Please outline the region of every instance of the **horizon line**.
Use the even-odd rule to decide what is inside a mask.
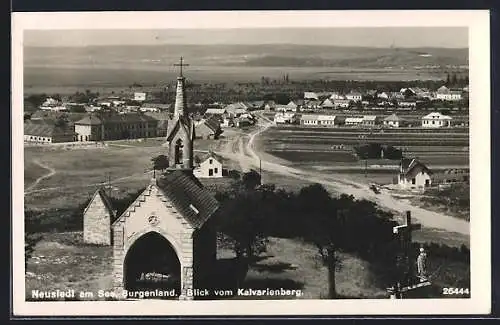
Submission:
[[[284,45],[315,47],[328,47],[351,48],[366,48],[389,49],[420,49],[424,48],[429,49],[469,49],[469,46],[460,46],[456,47],[446,46],[381,46],[355,45],[344,45],[324,44],[326,45],[318,44],[296,43],[285,42],[287,43],[271,42],[273,43],[218,43],[208,44],[186,43],[170,43],[148,44],[101,44],[71,45],[23,45],[24,48],[78,48],[103,47],[138,46],[136,47],[144,46],[148,47],[159,46],[261,46]]]

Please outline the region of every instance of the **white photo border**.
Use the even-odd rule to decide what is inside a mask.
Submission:
[[[242,11],[122,12],[29,12],[12,14],[12,212],[12,298],[13,316],[193,316],[338,315],[444,315],[487,314],[491,312],[491,269],[490,134],[490,16],[488,10],[419,10],[403,11],[397,10],[379,11],[361,10],[357,11]],[[30,29],[43,30],[88,29],[165,29],[240,28],[283,28],[288,27],[469,27],[470,137],[471,204],[470,208],[471,294],[469,299],[411,299],[405,300],[375,299],[260,301],[145,301],[25,302],[24,227],[24,201],[23,102],[23,32]]]

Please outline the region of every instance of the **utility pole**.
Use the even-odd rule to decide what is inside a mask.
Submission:
[[[261,159],[259,156],[259,167],[260,181],[261,186],[262,184],[262,166]]]

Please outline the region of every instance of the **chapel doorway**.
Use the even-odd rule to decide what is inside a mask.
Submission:
[[[177,299],[181,291],[181,267],[179,259],[176,253],[168,240],[163,236],[156,232],[149,232],[142,236],[134,242],[128,251],[124,261],[124,286],[127,291],[147,291],[156,289],[168,291],[175,290],[175,296],[163,297],[166,299]]]

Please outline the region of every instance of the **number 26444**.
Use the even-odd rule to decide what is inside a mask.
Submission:
[[[443,295],[467,295],[470,293],[469,288],[450,288],[446,287],[448,288],[443,288]]]

